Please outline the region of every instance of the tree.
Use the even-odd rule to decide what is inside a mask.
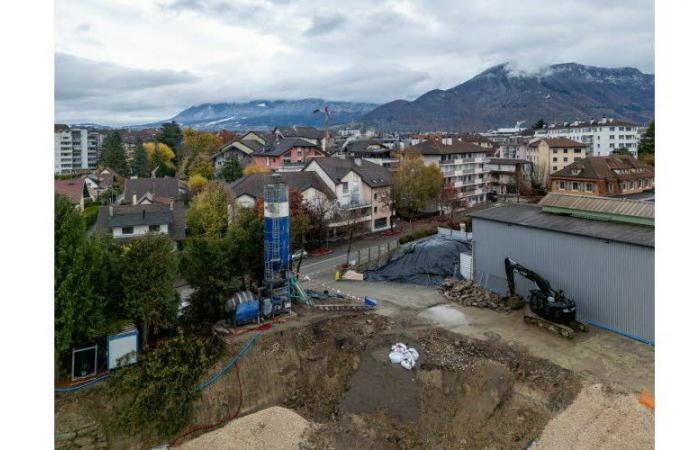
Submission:
[[[224,235],[228,227],[229,217],[229,209],[233,204],[232,197],[226,185],[220,182],[209,182],[200,193],[195,196],[187,213],[187,228],[189,233],[194,236],[220,237]]]
[[[114,130],[107,133],[103,143],[100,161],[100,165],[110,167],[123,176],[127,176],[129,172],[126,156],[122,143],[121,137],[118,131]]]
[[[221,168],[216,175],[219,179],[224,180],[229,183],[235,181],[243,176],[243,171],[240,165],[239,159],[235,157],[231,157],[226,160]]]
[[[192,403],[199,395],[200,391],[196,389],[197,384],[213,363],[217,360],[221,350],[220,342],[213,336],[195,336],[179,331],[174,337],[165,339],[155,348],[140,354],[139,363],[116,372],[112,380],[109,392],[117,406],[113,424],[124,432],[135,433],[153,427],[163,437],[173,434],[187,423],[192,410]]]
[[[210,180],[214,178],[214,171],[213,166],[208,157],[207,158],[197,157],[192,163],[189,168],[186,172],[188,176],[199,175]]]
[[[55,284],[54,288],[55,302],[55,351],[58,358],[70,349],[73,344],[83,343],[105,335],[114,329],[116,322],[123,317],[120,302],[121,296],[119,248],[109,235],[96,234],[88,239],[85,234],[85,229],[82,219],[68,199],[62,196],[55,196]]]
[[[150,163],[150,171],[157,169],[157,175],[161,177],[175,174],[175,163],[174,165],[175,154],[171,148],[167,145],[162,143],[145,143],[143,146],[148,156]]]
[[[306,211],[309,217],[310,224],[309,237],[311,245],[316,246],[322,246],[326,241],[329,227],[330,219],[336,215],[337,211],[336,205],[334,201],[330,200],[324,196],[313,198],[306,202]]]
[[[260,166],[254,163],[251,163],[246,166],[243,171],[244,176],[247,176],[256,173],[269,173],[270,169]]]
[[[140,137],[138,137],[137,140],[133,159],[131,163],[131,175],[135,176],[140,178],[149,177],[150,173],[150,162],[142,141]]]
[[[392,176],[393,203],[399,216],[408,217],[411,222],[419,213],[427,208],[430,203],[438,200],[443,186],[443,177],[437,165],[433,164],[425,166],[420,158],[406,158],[400,164],[398,169]]]
[[[206,178],[198,174],[195,174],[189,178],[188,183],[188,187],[192,195],[196,195],[203,190],[206,186],[208,182]]]
[[[226,238],[229,242],[230,248],[235,249],[235,256],[242,264],[241,272],[244,277],[246,286],[251,286],[263,278],[264,264],[263,256],[264,250],[263,246],[264,238],[262,204],[261,203],[254,208],[237,208],[233,222],[229,228]]]
[[[626,148],[618,148],[611,151],[610,154],[615,155],[632,155],[630,151]]]
[[[168,235],[156,234],[142,237],[131,241],[124,249],[124,258],[122,272],[122,284],[124,292],[124,306],[127,313],[131,318],[139,323],[143,349],[148,347],[148,338],[152,332],[156,333],[174,324],[179,306],[179,300],[178,295],[173,286],[177,273],[177,257],[173,248],[173,243]]]
[[[208,157],[212,156],[223,145],[221,139],[216,135],[208,132],[196,131],[188,128],[184,130],[182,143],[182,147],[188,150],[191,155],[195,157],[201,155]]]
[[[541,117],[539,120],[532,125],[531,129],[534,130],[540,129],[544,128],[546,124],[544,120]]]
[[[640,140],[638,150],[638,154],[641,158],[642,155],[654,155],[655,151],[655,122],[656,121],[652,120],[642,136]]]
[[[156,141],[160,143],[164,144],[174,152],[178,152],[183,141],[183,133],[179,125],[174,121],[163,123],[159,131],[156,136]]]
[[[311,229],[311,220],[305,205],[303,196],[300,191],[290,188],[288,197],[290,218],[290,249],[292,253],[298,250],[305,250],[306,244],[308,240],[308,235]],[[303,257],[303,252],[297,263],[297,271],[299,270]]]

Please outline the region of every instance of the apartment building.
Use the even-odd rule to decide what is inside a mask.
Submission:
[[[521,159],[499,158],[491,158],[485,166],[489,175],[488,179],[490,190],[500,196],[525,193],[530,190],[529,180],[532,169],[532,163],[526,160]]]
[[[497,145],[496,150],[496,155],[498,158],[511,159],[526,159],[528,144],[532,137],[520,136],[508,136],[501,139]]]
[[[637,156],[639,141],[644,128],[637,124],[609,118],[597,120],[566,122],[560,124],[554,123],[535,131],[535,138],[568,138],[589,145],[591,156],[608,156],[613,150],[626,148],[633,156]]]
[[[68,174],[75,173],[81,170],[94,169],[97,164],[98,155],[101,144],[101,137],[99,133],[87,129],[75,128],[71,128],[63,124],[55,124],[54,129],[54,174]]]
[[[624,196],[637,194],[654,189],[654,171],[653,167],[628,155],[612,155],[605,157],[588,157],[569,165],[563,169],[552,174],[549,185],[550,193],[595,196]]]
[[[547,185],[550,175],[572,163],[580,160],[588,156],[589,149],[588,145],[583,143],[566,138],[544,138],[542,139],[536,139],[528,145],[526,156],[526,160],[532,162],[534,170],[533,172],[534,180],[543,185]]]
[[[471,142],[465,142],[454,139],[447,141],[443,139],[429,139],[407,148],[405,152],[415,152],[421,157],[426,165],[435,164],[440,168],[445,181],[445,186],[453,188],[457,192],[457,197],[466,208],[486,201],[488,174],[485,165],[494,151],[488,147],[482,147]]]

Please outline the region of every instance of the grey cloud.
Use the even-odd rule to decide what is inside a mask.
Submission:
[[[91,27],[89,23],[82,23],[78,25],[74,30],[75,33],[82,33],[89,32],[91,29]]]
[[[204,11],[206,8],[206,2],[202,0],[176,0],[170,3],[159,3],[160,8],[164,10],[168,10],[177,12],[182,11]]]
[[[347,21],[346,17],[339,14],[328,16],[324,16],[314,15],[312,18],[312,23],[306,30],[304,34],[308,36],[318,36],[340,30]]]

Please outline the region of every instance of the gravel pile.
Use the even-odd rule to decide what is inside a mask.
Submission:
[[[522,307],[525,303],[520,299],[513,299],[511,298],[503,299],[498,295],[480,287],[471,280],[460,280],[453,278],[446,278],[440,289],[442,295],[451,301],[458,303],[464,306],[469,306],[483,308],[505,312]]]
[[[531,449],[573,449],[578,450],[591,449],[654,449],[654,412],[640,404],[636,395],[616,393],[598,384],[590,386],[582,390],[571,405],[547,424],[540,437],[531,447]]]
[[[309,427],[310,423],[295,412],[281,407],[272,407],[237,419],[218,429],[205,434],[184,443],[179,448],[188,450],[203,449],[226,450],[298,450],[304,431]]]

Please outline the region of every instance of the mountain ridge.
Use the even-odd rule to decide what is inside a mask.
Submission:
[[[501,63],[485,70],[465,82],[445,90],[433,89],[411,101],[394,100],[378,107],[364,116],[363,124],[391,131],[474,131],[497,127],[510,126],[522,119],[530,125],[539,119],[554,121],[599,118],[605,116],[645,123],[654,117],[654,75],[645,74],[633,67],[608,68],[569,63],[554,64],[534,71],[525,71],[510,63]]]

